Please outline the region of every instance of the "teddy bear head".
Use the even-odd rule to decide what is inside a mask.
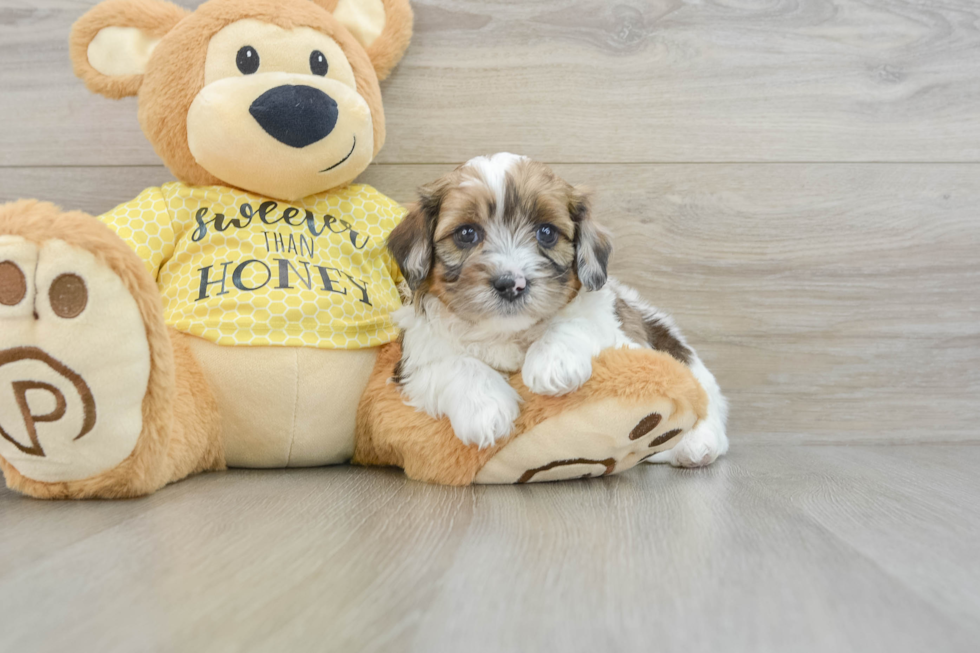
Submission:
[[[191,185],[228,185],[277,199],[294,200],[347,184],[366,168],[385,142],[385,124],[379,84],[403,56],[411,36],[412,14],[408,0],[209,0],[192,12],[161,0],[106,0],[87,12],[73,27],[69,48],[76,73],[92,91],[113,99],[137,95],[140,126],[158,154],[177,178]]]

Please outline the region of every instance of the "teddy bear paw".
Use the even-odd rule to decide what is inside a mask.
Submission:
[[[57,482],[87,479],[114,467],[131,455],[142,429],[142,400],[146,393],[150,369],[150,355],[144,323],[139,308],[120,278],[92,254],[58,239],[37,244],[16,236],[0,236],[0,455],[22,475],[39,482]]]

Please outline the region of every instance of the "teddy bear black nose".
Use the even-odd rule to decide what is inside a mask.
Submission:
[[[262,128],[275,139],[291,147],[302,148],[317,142],[329,135],[334,128],[338,118],[338,106],[336,101],[324,92],[310,86],[294,85],[284,85],[266,91],[251,104],[249,112]]]

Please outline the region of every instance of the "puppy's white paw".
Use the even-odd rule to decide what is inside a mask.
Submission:
[[[493,446],[497,441],[510,435],[520,411],[519,398],[508,385],[513,395],[509,397],[471,396],[455,405],[448,415],[456,436],[466,445],[476,445],[481,449]]]
[[[592,359],[590,355],[573,350],[563,350],[556,346],[550,346],[541,340],[531,345],[527,353],[522,370],[522,377],[525,384],[532,392],[543,395],[558,396],[570,393],[578,389],[592,376]]]
[[[728,440],[723,427],[708,420],[686,434],[676,446],[671,449],[657,453],[647,461],[653,463],[667,463],[676,467],[692,468],[710,465],[721,455],[728,451]]]

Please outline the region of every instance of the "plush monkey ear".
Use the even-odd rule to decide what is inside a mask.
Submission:
[[[70,37],[70,54],[76,75],[84,81],[89,90],[113,99],[135,95],[140,87],[146,67],[154,48],[165,35],[190,12],[163,0],[105,0],[84,14],[73,26]]]
[[[420,188],[420,200],[410,207],[406,217],[392,230],[387,242],[388,249],[398,264],[406,281],[414,293],[430,273],[433,260],[433,241],[435,229],[446,187],[442,179],[432,184]]]
[[[365,49],[374,67],[379,80],[385,79],[402,57],[409,44],[412,34],[413,14],[408,0],[314,0],[333,13],[334,17],[346,27]]]
[[[593,291],[601,289],[606,284],[608,260],[612,250],[612,244],[609,232],[592,219],[590,192],[580,187],[575,187],[570,190],[568,208],[572,219],[576,226],[575,239],[577,276],[587,290]]]

